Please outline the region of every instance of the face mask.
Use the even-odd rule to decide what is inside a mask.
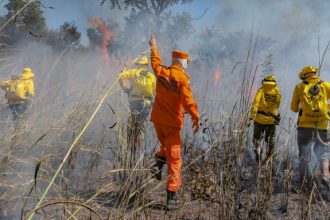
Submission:
[[[188,60],[186,59],[180,59],[181,64],[184,69],[187,69],[188,64]]]

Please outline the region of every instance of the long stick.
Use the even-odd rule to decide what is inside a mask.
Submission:
[[[330,45],[330,40],[329,40],[325,49],[322,55],[321,63],[320,64],[319,69],[318,76],[320,76],[322,66],[326,55]]]
[[[103,219],[99,213],[94,210],[90,207],[85,204],[79,203],[81,202],[73,201],[55,201],[53,202],[52,202],[44,204],[41,206],[32,210],[32,213],[34,213],[38,211],[39,209],[49,206],[51,206],[65,203],[66,204],[79,205],[77,206],[84,207],[86,209],[87,209],[94,213],[99,219],[103,220]]]
[[[119,79],[119,75],[117,78],[109,88],[105,94],[100,101],[97,107],[90,118],[89,119],[86,124],[76,138],[70,147],[67,153],[52,179],[48,185],[45,191],[37,204],[34,209],[38,209],[54,182],[59,173],[64,165],[70,154],[75,145],[76,145],[91,123],[93,120],[95,116],[100,109],[105,100],[110,94],[110,92],[111,92],[118,81]],[[34,212],[29,216],[28,220],[31,220],[33,217],[34,216]],[[134,61],[135,61],[139,58],[137,57]],[[146,51],[150,49],[148,47],[148,49]]]
[[[41,204],[43,201],[49,190],[53,184],[56,178],[64,165],[70,154],[75,145],[76,145],[89,126],[93,120],[95,116],[100,109],[105,100],[113,89],[119,79],[119,76],[110,87],[101,100],[98,105],[94,112],[85,125],[82,130],[76,138],[70,147],[67,153],[62,162],[58,168],[56,172],[42,196],[37,204],[34,209],[38,209]],[[29,216],[28,220],[30,220],[33,218],[34,214],[34,212]]]

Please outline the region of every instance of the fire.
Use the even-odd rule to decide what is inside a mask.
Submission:
[[[214,80],[213,78],[214,82],[215,87],[216,86],[220,85],[221,81],[222,73],[220,68],[219,65],[214,73]]]
[[[102,33],[103,35],[102,39],[102,43],[103,44],[99,45],[102,50],[105,61],[108,62],[110,61],[109,51],[108,48],[110,40],[115,36],[115,33],[111,32],[107,26],[102,19],[98,18],[91,18],[93,19],[89,19],[88,22],[96,27],[98,31]]]

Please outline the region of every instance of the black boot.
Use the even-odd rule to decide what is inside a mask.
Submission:
[[[167,210],[175,210],[179,209],[180,203],[181,203],[178,195],[177,192],[172,192],[174,191],[167,190],[167,195],[166,206]]]
[[[166,161],[164,157],[158,157],[160,158],[155,158],[156,162],[155,163],[151,169],[152,174],[154,178],[160,181],[162,177],[162,169],[163,167],[166,163]]]

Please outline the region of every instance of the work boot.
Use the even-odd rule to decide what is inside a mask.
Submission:
[[[160,181],[162,177],[162,169],[163,167],[166,163],[166,161],[164,157],[158,157],[160,158],[155,158],[156,161],[151,169],[152,174],[155,179]]]
[[[321,160],[320,163],[320,168],[322,177],[321,178],[321,182],[329,191],[330,189],[330,179],[329,164],[329,160]]]
[[[180,203],[181,203],[179,198],[177,192],[172,192],[174,191],[167,190],[167,195],[166,206],[167,210],[175,210],[179,209]]]

